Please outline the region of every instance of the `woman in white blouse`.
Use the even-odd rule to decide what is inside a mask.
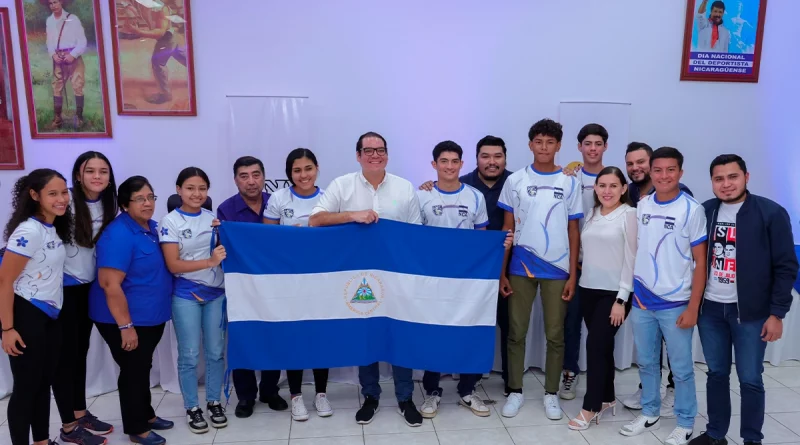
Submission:
[[[594,207],[586,213],[585,223],[581,234],[581,243],[583,255],[582,274],[579,282],[582,314],[588,330],[587,343],[587,388],[582,411],[567,425],[574,430],[586,430],[593,419],[598,424],[603,412],[610,408],[615,415],[614,368],[614,336],[630,310],[630,294],[633,289],[633,269],[637,243],[637,222],[636,209],[630,205],[624,173],[617,167],[606,167],[599,173],[595,182]]]

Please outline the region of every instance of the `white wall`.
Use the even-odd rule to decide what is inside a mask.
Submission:
[[[320,183],[325,186],[334,176],[357,168],[354,157],[355,137],[368,130],[380,131],[389,140],[391,170],[417,183],[432,176],[429,151],[439,140],[454,139],[467,149],[468,168],[474,167],[474,144],[487,133],[503,137],[509,145],[509,166],[516,170],[532,159],[526,147],[528,126],[541,117],[557,117],[559,100],[588,100],[632,102],[631,139],[647,141],[651,146],[673,145],[686,154],[685,181],[701,199],[711,196],[707,170],[710,160],[721,152],[736,152],[746,158],[752,172],[751,190],[774,198],[791,209],[795,232],[800,240],[800,188],[782,172],[800,167],[800,144],[796,135],[800,89],[797,83],[800,0],[769,0],[760,84],[679,82],[686,1],[682,0],[479,1],[473,0],[378,2],[359,0],[285,2],[273,0],[192,0],[199,117],[191,118],[112,117],[114,140],[30,141],[28,120],[22,122],[26,166],[30,169],[47,166],[68,172],[76,155],[87,149],[102,150],[113,162],[119,182],[133,173],[148,176],[163,199],[171,193],[178,170],[193,164],[205,169],[216,184],[233,179],[225,151],[228,111],[225,94],[310,96],[311,147],[319,156],[323,172]],[[21,115],[27,117],[20,53],[15,51]],[[101,1],[108,66],[112,66],[107,0]],[[6,202],[16,172],[0,172],[0,202]],[[575,135],[566,135],[564,150],[577,160]],[[115,110],[113,69],[109,70],[111,109]],[[11,17],[14,46],[19,49],[15,16]],[[7,220],[7,206],[0,206],[0,222]],[[0,5],[14,9],[13,0],[0,0]],[[605,163],[622,165],[622,159],[607,159]],[[218,204],[221,199],[212,184],[212,196]]]

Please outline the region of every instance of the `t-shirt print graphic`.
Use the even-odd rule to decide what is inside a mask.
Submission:
[[[736,274],[736,228],[735,223],[723,222],[717,222],[715,228],[712,244],[713,249],[712,264],[712,276],[714,280],[722,284],[735,284]]]

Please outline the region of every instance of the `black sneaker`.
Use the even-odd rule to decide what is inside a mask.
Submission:
[[[357,411],[356,415],[356,419],[357,423],[363,425],[371,423],[374,418],[375,414],[379,411],[379,400],[369,396],[366,396],[365,400],[361,408]]]
[[[240,400],[237,405],[235,409],[235,416],[238,418],[246,418],[250,417],[253,413],[255,402],[251,400],[247,401],[245,400]]]
[[[727,445],[728,443],[725,438],[721,439],[714,439],[709,436],[704,431],[702,434],[696,437],[689,442],[688,445]],[[745,441],[745,445],[749,444]]]
[[[91,433],[80,425],[77,425],[71,432],[67,433],[62,429],[60,431],[60,441],[67,443],[72,443],[80,445],[103,445],[107,443],[106,438],[95,435]]]
[[[100,421],[97,417],[87,410],[85,415],[77,420],[78,424],[85,429],[95,434],[100,435],[105,435],[110,433],[114,430],[113,426],[105,422]]]
[[[195,407],[190,410],[186,411],[187,416],[187,420],[188,426],[190,431],[196,434],[206,433],[208,430],[208,424],[203,416],[202,410],[198,407]]]
[[[417,409],[412,400],[407,400],[399,403],[398,413],[403,416],[407,425],[413,427],[418,427],[422,425],[423,420],[422,416]]]
[[[267,404],[269,408],[275,411],[285,411],[288,407],[288,403],[284,399],[280,397],[278,393],[267,395],[262,395],[258,398],[261,402]]]
[[[225,415],[225,411],[219,402],[212,402],[207,404],[207,410],[208,410],[211,423],[211,426],[215,428],[222,428],[227,426],[227,418]]]

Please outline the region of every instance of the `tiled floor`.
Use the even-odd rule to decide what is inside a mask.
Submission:
[[[578,388],[579,399],[561,403],[566,416],[560,421],[550,421],[544,417],[542,405],[544,376],[538,369],[524,375],[526,404],[516,418],[508,419],[498,415],[504,401],[502,380],[495,373],[478,388],[479,393],[487,399],[497,401],[489,418],[479,418],[456,404],[455,382],[448,379],[442,382],[445,394],[439,413],[433,420],[426,420],[420,428],[408,428],[396,411],[391,382],[382,384],[384,393],[382,409],[372,423],[363,427],[355,423],[354,417],[361,400],[357,385],[329,384],[329,397],[336,411],[333,417],[323,419],[315,416],[311,406],[313,386],[304,387],[309,397],[305,400],[313,417],[307,422],[292,422],[288,412],[276,413],[258,402],[255,415],[248,419],[237,419],[233,414],[235,395],[230,400],[229,427],[199,435],[193,434],[186,428],[181,396],[164,392],[159,388],[152,389],[153,401],[158,415],[175,421],[177,427],[163,433],[169,445],[203,445],[233,443],[240,445],[356,445],[420,445],[453,444],[495,445],[516,444],[596,445],[609,444],[657,445],[663,441],[674,426],[676,420],[664,420],[660,430],[628,439],[618,433],[619,428],[638,414],[620,406],[615,416],[604,417],[600,424],[582,432],[569,431],[565,423],[580,410],[586,379],[581,379]],[[788,361],[777,368],[765,363],[766,417],[764,426],[765,444],[800,445],[800,362]],[[89,408],[93,413],[114,424],[118,430],[111,434],[109,444],[130,443],[122,433],[118,396],[113,393],[90,399]],[[696,375],[699,411],[694,433],[699,434],[705,427],[706,410],[704,365],[698,363]],[[742,444],[738,434],[740,415],[738,381],[732,372],[732,388],[733,416],[728,437],[729,443]],[[638,384],[638,371],[634,368],[617,373],[616,386],[619,397],[634,393]],[[10,445],[5,415],[8,399],[0,400],[0,445]],[[424,397],[419,383],[413,396],[419,405]],[[59,418],[54,403],[51,408],[51,419]],[[51,433],[56,436],[59,425],[52,424]]]

